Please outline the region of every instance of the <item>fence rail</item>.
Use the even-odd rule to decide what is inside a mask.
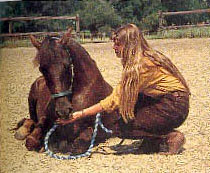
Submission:
[[[75,15],[77,16],[48,16],[32,17],[12,17],[4,18],[0,18],[0,21],[5,22],[3,21],[8,21],[9,23],[9,29],[8,33],[11,34],[12,34],[12,26],[13,28],[12,23],[15,21],[23,21],[40,20],[56,20],[54,19],[59,20],[75,20],[76,24],[75,29],[78,34],[80,31],[80,26],[79,15]],[[0,34],[1,37],[4,34]],[[15,36],[16,36],[16,32],[14,35]],[[13,35],[9,35],[12,36],[13,36]]]
[[[59,19],[73,20],[77,20],[77,16],[72,16],[74,17],[70,16],[41,16],[39,17],[12,17],[4,18],[0,18],[0,21],[24,21],[39,20],[52,20],[57,19],[61,20]]]
[[[193,14],[206,13],[210,13],[210,9],[199,9],[197,10],[185,11],[171,12],[162,12],[162,15],[166,16],[177,15]]]
[[[158,16],[159,14],[159,30],[166,29],[175,29],[184,28],[195,27],[199,27],[210,26],[210,24],[202,24],[192,25],[188,25],[172,26],[164,26],[164,20],[165,16],[180,15],[196,14],[206,13],[210,13],[210,9],[199,9],[197,10],[186,11],[170,12],[165,12],[159,11]]]

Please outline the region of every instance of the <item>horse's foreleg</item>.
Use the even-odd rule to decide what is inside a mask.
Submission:
[[[28,136],[27,136],[26,140],[26,144],[25,144],[27,149],[30,150],[36,150],[40,149],[41,145],[41,142],[43,135],[44,132],[46,127],[46,116],[44,116],[39,119],[38,123],[36,123],[35,127],[31,134]]]
[[[31,134],[27,136],[26,140],[26,144],[25,145],[28,150],[39,150],[41,147],[42,140],[45,132],[49,125],[47,124],[49,123],[47,119],[47,115],[46,113],[47,107],[49,103],[50,99],[49,99],[45,98],[47,99],[42,99],[38,100],[36,105],[36,117],[33,113],[35,110],[33,110],[31,109],[30,113],[31,117],[36,118],[38,118],[37,119],[34,130],[33,130]]]
[[[32,133],[29,134],[26,139],[26,143],[25,145],[28,150],[36,150],[40,148],[40,142],[42,135],[42,128],[46,119],[46,115],[38,110],[37,111],[37,107],[40,107],[40,100],[35,99],[34,95],[36,95],[37,90],[38,92],[37,88],[34,87],[37,85],[32,85],[31,92],[30,91],[28,100],[29,106],[29,111],[31,120],[33,120],[37,123],[35,123],[35,127],[32,132]]]
[[[31,151],[32,150],[36,150],[40,149],[40,140],[42,136],[42,132],[41,128],[35,128],[32,133],[28,136],[27,136],[26,140],[26,144],[25,144],[27,149]]]
[[[29,94],[28,101],[29,107],[30,119],[26,118],[24,118],[18,122],[17,127],[15,130],[17,130],[15,134],[15,138],[19,140],[24,140],[32,131],[34,127],[35,123],[37,120],[36,108],[36,104],[37,100],[35,98],[33,92],[34,94],[34,87],[31,87],[30,93]]]
[[[43,129],[47,129],[47,125],[46,119],[48,111],[47,110],[48,105],[51,99],[49,90],[47,86],[46,85],[45,80],[43,77],[39,77],[32,85],[30,89],[28,100],[29,107],[30,119],[26,119],[26,118],[20,121],[17,126],[17,131],[15,134],[15,138],[21,140],[22,140],[26,138],[26,147],[30,150],[35,150],[39,147],[41,139],[42,139]]]

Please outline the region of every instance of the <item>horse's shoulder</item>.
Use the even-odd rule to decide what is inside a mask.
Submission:
[[[46,88],[46,82],[44,77],[43,76],[39,76],[34,82],[32,85],[32,88],[35,88],[37,90],[42,90]]]

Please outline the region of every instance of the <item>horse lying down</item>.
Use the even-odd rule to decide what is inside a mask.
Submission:
[[[19,140],[26,140],[25,147],[30,150],[40,151],[43,147],[44,138],[47,132],[53,125],[57,118],[67,119],[74,112],[88,107],[99,102],[101,100],[111,94],[112,88],[103,78],[94,60],[93,61],[87,51],[78,43],[71,38],[70,29],[59,39],[52,37],[47,37],[41,42],[37,41],[34,36],[30,36],[32,44],[38,51],[33,63],[38,64],[42,76],[35,80],[31,87],[28,99],[30,117],[29,119],[25,118],[18,123],[15,138]],[[95,118],[87,118],[65,126],[59,126],[49,139],[49,148],[55,152],[72,153],[81,153],[86,151],[90,143],[94,126]],[[144,143],[148,146],[148,141],[150,142],[149,151],[156,152],[160,152],[160,144],[165,143],[168,145],[168,150],[172,150],[177,147],[170,143],[171,139],[176,140],[177,136],[169,135],[161,135],[153,134],[143,131],[133,131],[130,134],[122,125],[119,113],[117,111],[110,114],[104,113],[102,120],[104,126],[113,131],[112,135],[114,137],[137,139],[144,139]],[[100,128],[96,139],[96,143],[101,142],[112,136],[102,130]],[[137,104],[137,114],[140,109]]]
[[[112,92],[112,88],[103,78],[95,62],[84,48],[70,37],[70,32],[66,32],[61,39],[50,37],[45,38],[41,43],[35,39],[35,37],[31,36],[31,41],[37,50],[37,54],[34,60],[34,63],[38,64],[40,72],[44,75],[35,80],[31,87],[28,99],[30,117],[29,119],[25,118],[18,123],[18,129],[15,135],[15,139],[22,140],[26,139],[26,149],[39,151],[43,146],[43,140],[46,133],[53,125],[57,118],[68,118],[72,112],[91,106],[107,96]],[[64,127],[59,126],[51,137],[49,142],[52,150],[66,152],[83,152],[88,146],[92,135],[95,118],[79,121],[71,125],[63,126]],[[101,119],[108,128],[117,115],[113,116],[105,116]],[[101,130],[97,136],[97,141],[104,140],[109,136]]]

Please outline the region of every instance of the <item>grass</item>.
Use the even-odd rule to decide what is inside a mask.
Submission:
[[[160,31],[155,34],[148,37],[148,38],[155,39],[165,39],[163,38],[167,39],[171,38],[171,39],[188,38],[203,38],[210,37],[210,27],[196,27],[192,28],[181,29],[173,30],[166,30]]]
[[[22,47],[32,47],[31,41],[28,39],[23,39],[25,40],[19,39],[9,39],[5,41],[1,41],[0,44],[0,48],[9,47],[7,48]],[[90,38],[84,39],[77,39],[77,42],[78,40],[81,44],[90,43],[97,43],[108,42],[111,40],[107,37],[102,39],[100,38],[94,38],[92,41]]]
[[[24,40],[18,39],[20,40],[7,40],[3,42],[0,43],[0,48],[6,47],[10,48],[15,47],[31,47],[32,45],[29,39]]]
[[[210,37],[210,27],[193,27],[195,28],[191,28],[172,30],[167,30],[159,31],[159,32],[148,35],[145,35],[146,39],[170,39],[189,38],[203,38]],[[32,45],[29,39],[23,39],[25,40],[17,39],[8,39],[8,40],[0,42],[0,48],[7,47],[31,47]],[[109,40],[109,38],[107,37],[102,39],[98,38],[94,38],[92,41],[90,38],[82,39],[78,40],[83,44],[86,43],[90,43],[90,42],[94,43],[103,42],[108,42]]]

